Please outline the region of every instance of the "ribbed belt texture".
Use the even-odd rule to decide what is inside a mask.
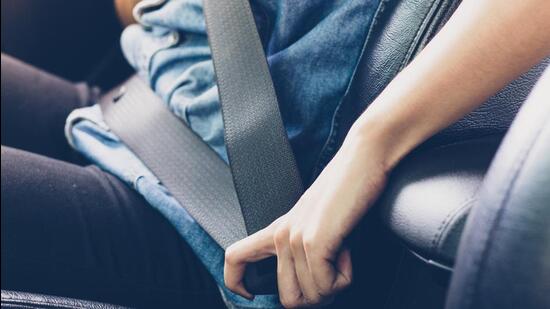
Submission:
[[[101,105],[105,121],[121,140],[132,150],[163,184],[175,198],[206,231],[210,235],[224,248],[247,236],[243,220],[229,167],[193,132],[178,118],[172,114],[159,97],[142,81],[136,76],[123,83],[122,90],[118,88],[104,96]]]
[[[292,208],[303,192],[302,182],[296,164],[283,124],[276,95],[263,49],[248,0],[203,0],[209,41],[216,75],[224,122],[225,141],[235,186],[248,233],[251,234],[265,227]]]

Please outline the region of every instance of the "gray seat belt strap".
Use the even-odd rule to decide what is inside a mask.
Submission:
[[[214,240],[224,248],[247,236],[238,200],[236,195],[230,170],[226,163],[178,118],[170,112],[160,97],[155,94],[146,83],[135,76],[124,83],[122,88],[114,90],[103,96],[100,104],[104,118],[109,127],[141,160],[163,184],[175,198]]]
[[[282,121],[278,103],[266,59],[248,0],[203,0],[207,29],[221,103],[224,123],[225,141],[234,182],[247,230],[251,234],[265,227],[292,208],[303,192],[302,183],[290,145]]]

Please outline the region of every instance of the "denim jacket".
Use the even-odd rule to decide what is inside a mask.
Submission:
[[[256,22],[263,44],[279,102],[284,124],[303,179],[308,185],[315,176],[313,172],[317,166],[327,163],[321,160],[330,149],[338,123],[337,111],[348,89],[363,49],[367,34],[380,0],[257,0],[251,2]],[[223,125],[214,73],[200,0],[144,0],[136,7],[135,14],[139,24],[130,26],[123,32],[121,43],[126,58],[139,74],[164,101],[173,113],[179,117],[227,162],[223,136]],[[195,222],[143,164],[109,129],[103,120],[99,107],[95,105],[74,111],[67,120],[66,133],[70,144],[99,166],[119,177],[140,192],[151,205],[167,217],[193,249],[219,284],[228,305],[244,308],[278,307],[277,296],[261,296],[250,302],[230,292],[223,286],[223,251],[203,229]]]

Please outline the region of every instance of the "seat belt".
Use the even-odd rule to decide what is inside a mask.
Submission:
[[[248,0],[221,1],[217,0],[203,0],[208,36],[214,64],[224,123],[224,137],[235,186],[245,221],[247,232],[251,234],[265,227],[292,208],[302,193],[302,184],[292,151],[289,144],[282,120],[277,99],[260,38],[255,23],[251,8]]]
[[[158,96],[138,77],[131,78],[118,90],[113,91],[104,96],[100,103],[106,122],[114,133],[134,152],[209,235],[224,249],[233,243],[265,227],[291,209],[303,191],[301,179],[287,138],[266,60],[248,0],[204,0],[204,10],[224,120],[224,135],[230,166],[226,165],[215,152],[170,111]],[[253,294],[271,294],[276,292],[276,261],[273,257],[248,266],[244,279],[246,288]]]

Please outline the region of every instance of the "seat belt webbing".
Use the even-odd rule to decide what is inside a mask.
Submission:
[[[162,183],[176,199],[214,240],[224,248],[247,236],[230,170],[219,156],[166,107],[163,101],[139,77],[135,76],[124,82],[122,87],[104,95],[100,103],[105,121],[109,127],[141,160]]]
[[[203,0],[209,42],[213,58],[224,123],[224,136],[235,187],[248,233],[251,234],[265,227],[292,208],[302,193],[302,183],[280,114],[279,106],[260,38],[255,23],[252,11],[248,0]]]

